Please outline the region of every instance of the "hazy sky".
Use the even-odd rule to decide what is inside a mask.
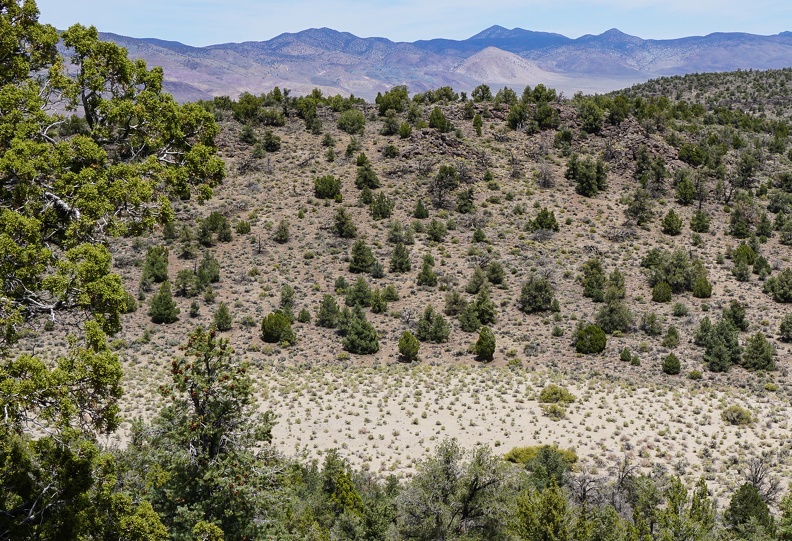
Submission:
[[[792,30],[792,8],[787,0],[416,0],[45,0],[37,0],[42,21],[63,29],[76,22],[96,26],[99,30],[135,37],[154,37],[199,46],[217,43],[266,40],[284,32],[294,32],[315,27],[328,27],[362,37],[381,36],[396,41],[410,41],[440,37],[464,39],[492,25],[561,33],[570,37],[600,33],[614,27],[632,35],[658,39],[736,31],[767,35]]]

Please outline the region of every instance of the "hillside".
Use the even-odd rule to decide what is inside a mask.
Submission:
[[[150,66],[163,66],[166,74],[166,87],[181,102],[222,95],[237,96],[243,92],[258,94],[277,86],[291,89],[298,94],[306,94],[316,87],[328,94],[357,95],[372,100],[376,94],[405,83],[414,91],[424,91],[447,85],[467,93],[480,83],[494,86],[537,84],[540,80],[532,74],[534,69],[548,75],[544,82],[571,96],[576,92],[604,93],[664,75],[751,69],[760,70],[789,67],[792,56],[792,39],[788,33],[770,36],[735,33],[719,33],[668,40],[647,40],[612,29],[599,35],[587,35],[574,39],[557,34],[493,26],[465,40],[433,39],[413,42],[394,42],[384,38],[364,38],[327,28],[282,34],[267,41],[219,44],[206,47],[194,47],[158,39],[141,39],[102,33],[103,38],[125,46],[132,58],[143,58]],[[535,67],[528,70],[481,67],[480,54],[512,59],[508,63]]]
[[[782,123],[744,113],[724,117],[720,107],[706,108],[655,96],[672,78],[629,90],[629,101],[604,97],[542,102],[541,87],[509,105],[503,92],[492,101],[459,103],[416,101],[396,118],[396,125],[413,122],[412,134],[384,136],[385,120],[373,105],[329,104],[361,110],[366,120],[363,133],[351,136],[338,128],[340,114],[320,100],[309,132],[296,111],[304,110],[304,97],[287,104],[283,127],[252,124],[258,146],[240,140],[243,128],[226,102],[207,103],[220,123],[219,150],[230,174],[209,204],[177,204],[177,227],[163,234],[113,244],[114,264],[128,291],[138,291],[140,309],[126,318],[115,344],[124,361],[130,393],[124,401],[126,417],[151,415],[168,356],[195,325],[211,326],[220,302],[228,305],[234,324],[223,335],[256,369],[261,403],[283,415],[275,433],[279,447],[312,454],[344,443],[354,464],[411,471],[412,459],[430,451],[433,438],[450,434],[469,444],[495,440],[505,447],[551,441],[599,464],[602,452],[642,457],[642,465],[686,463],[691,479],[707,470],[723,491],[740,473],[727,467],[730,455],[769,451],[781,453],[789,434],[783,397],[790,390],[789,367],[792,349],[778,332],[789,305],[764,292],[768,281],[789,274],[788,177],[791,167]],[[393,385],[423,386],[428,405],[401,406],[391,424],[376,411],[363,411],[384,438],[432,403],[448,405],[449,415],[434,409],[438,432],[429,438],[425,429],[392,441],[388,451],[354,433],[356,424],[338,424],[338,433],[294,431],[293,420],[316,416],[315,396],[356,418],[350,398],[361,392],[375,403],[388,402]],[[380,292],[393,285],[399,298],[363,313],[378,335],[378,352],[366,355],[350,354],[339,331],[317,325],[320,304],[328,294],[343,308],[350,288],[359,280]],[[622,306],[632,317],[609,332],[604,352],[594,355],[577,354],[574,338],[579,322],[601,322],[606,303],[585,295],[585,267],[599,261],[605,277],[619,269],[626,293]],[[739,317],[738,342],[746,347],[761,334],[775,349],[772,371],[716,365],[697,339],[703,318],[716,323],[723,318]],[[700,268],[712,288],[711,296],[682,287],[663,302],[653,302],[652,271],[645,263],[654,249],[677,254]],[[152,324],[146,307],[158,285],[141,285],[141,266],[150,246],[168,247],[168,275],[177,293],[178,321],[167,325]],[[481,268],[494,316],[495,355],[484,372],[471,349],[479,332],[465,332],[459,310],[483,302],[472,284]],[[471,429],[467,416],[448,417],[459,405],[442,388],[465,390],[480,377],[479,391],[510,405],[512,416],[481,417],[488,429]],[[559,422],[532,406],[519,413],[548,380],[566,384],[588,398]],[[417,367],[406,366],[397,346],[404,331],[420,334],[418,322],[429,305],[449,326],[446,340],[422,339]],[[607,186],[589,198],[566,176],[572,155],[602,160],[607,170]],[[295,345],[284,347],[261,341],[261,320],[286,302],[294,316]],[[393,203],[392,216],[376,220],[356,183],[363,154],[381,185],[372,195]],[[523,285],[533,277],[548,278],[558,304],[529,314],[519,308]],[[180,293],[181,272],[190,277],[207,253],[220,264],[219,281],[202,292]],[[459,173],[460,188],[441,205],[433,207],[429,187],[445,165]],[[213,212],[235,228],[250,224],[228,241],[198,240],[203,221]],[[363,274],[350,272],[353,245],[362,239],[382,270]],[[731,428],[719,415],[726,405],[744,405],[760,419],[750,428]],[[339,180],[342,203],[316,198],[314,180],[330,175]],[[406,241],[411,270],[395,273],[390,266],[397,236]],[[607,413],[639,408],[648,424],[622,428]],[[357,231],[354,238],[341,238],[333,232],[334,216],[344,207]],[[556,128],[539,129],[531,120],[542,105],[554,111]],[[447,133],[425,126],[436,107],[455,127]],[[436,286],[418,284],[427,254],[433,255]],[[555,215],[558,233],[533,225],[541,210]],[[664,219],[672,209],[679,218],[680,234],[666,234]],[[671,353],[680,361],[679,375],[664,374],[663,362]],[[710,219],[706,232],[691,231],[691,222],[698,211]],[[659,428],[681,436],[653,451]],[[472,189],[472,207],[460,214],[458,194]],[[734,262],[737,252],[754,253],[744,274]],[[740,74],[709,75],[713,91]],[[533,417],[534,436],[513,426]],[[761,78],[784,81],[787,71],[756,74]],[[413,217],[419,200],[430,210],[426,219]],[[266,153],[262,144],[279,137],[280,149]],[[519,110],[525,113],[524,127],[509,128]],[[592,413],[611,420],[590,426],[585,421]],[[676,410],[689,399],[697,417]],[[479,137],[470,116],[486,118]],[[328,413],[315,421],[337,426]],[[744,219],[744,232],[735,231],[737,215]],[[285,242],[275,240],[280,229],[288,231]],[[684,182],[697,192],[681,196]],[[646,196],[636,214],[636,194]],[[57,344],[47,337],[44,352]],[[281,111],[283,104],[259,108]]]
[[[181,104],[163,90],[164,72],[130,60],[120,46],[100,40],[96,29],[75,25],[62,33],[38,23],[35,2],[8,2],[0,12],[7,61],[0,72],[0,278],[0,539],[293,540],[515,540],[558,539],[765,541],[792,538],[792,497],[785,485],[790,473],[792,166],[789,133],[788,69],[663,78],[607,95],[566,97],[542,84],[516,91],[479,85],[466,96],[445,85],[411,95],[404,85],[379,94],[375,100],[281,90]],[[393,52],[388,42],[318,31],[278,45],[294,57],[332,57],[355,68],[366,55],[383,59]],[[464,68],[504,77],[543,76],[539,64],[515,53],[485,47]],[[493,28],[471,41],[550,42],[570,46],[562,37]],[[644,45],[613,30],[604,36],[614,54]],[[74,48],[65,74],[58,43]],[[149,40],[146,46],[180,48],[178,44]]]

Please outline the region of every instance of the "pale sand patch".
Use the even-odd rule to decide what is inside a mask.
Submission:
[[[784,450],[790,436],[788,403],[772,393],[745,398],[725,389],[705,389],[684,383],[677,387],[652,385],[639,389],[632,382],[594,378],[587,381],[546,370],[509,369],[502,367],[455,366],[449,367],[392,365],[376,367],[348,366],[299,367],[277,364],[262,368],[258,381],[261,409],[270,408],[280,416],[274,431],[274,443],[282,452],[305,458],[320,458],[323,452],[334,447],[356,467],[410,476],[416,461],[431,454],[439,440],[455,437],[465,448],[485,443],[502,454],[516,446],[551,444],[576,450],[582,461],[602,472],[626,455],[647,471],[659,465],[692,481],[702,476],[724,489],[740,480],[741,460],[769,451],[780,457],[784,474],[788,471]],[[567,408],[566,418],[555,422],[544,414],[536,398],[543,387],[551,382],[567,387],[578,399]],[[726,426],[720,415],[723,408],[734,403],[750,409],[758,421],[747,427]]]

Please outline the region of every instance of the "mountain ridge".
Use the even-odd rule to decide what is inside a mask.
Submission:
[[[317,88],[326,93],[354,94],[369,99],[395,85],[407,84],[411,91],[418,92],[447,85],[461,91],[470,91],[480,83],[493,86],[538,84],[534,77],[545,73],[547,81],[563,92],[606,92],[665,75],[744,69],[774,69],[792,66],[792,31],[767,36],[736,32],[717,32],[706,35],[667,39],[644,39],[613,28],[597,35],[587,34],[573,39],[560,34],[494,25],[464,40],[439,38],[402,43],[382,37],[363,37],[325,27],[280,34],[268,40],[215,44],[200,48],[160,38],[139,38],[103,33],[102,37],[126,47],[133,58],[143,58],[150,66],[161,65],[167,74],[166,87],[182,102],[222,95],[237,96],[244,92],[259,94],[277,86],[288,88],[299,95]],[[497,59],[500,67],[494,68],[482,61],[480,53],[487,50],[487,58]],[[521,62],[508,55],[517,55]]]

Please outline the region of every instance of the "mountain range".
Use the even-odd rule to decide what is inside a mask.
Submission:
[[[267,41],[219,44],[203,47],[193,47],[177,42],[149,38],[141,39],[105,33],[101,37],[126,47],[131,58],[144,58],[150,66],[163,66],[167,89],[181,101],[205,99],[220,95],[235,97],[243,92],[258,94],[278,86],[302,95],[317,87],[327,94],[351,94],[370,99],[379,92],[401,84],[407,85],[412,93],[448,85],[459,91],[469,91],[483,82],[495,88],[507,85],[517,89],[542,83],[569,94],[579,91],[586,93],[606,92],[661,76],[705,72],[792,67],[792,31],[769,36],[740,33],[720,33],[666,40],[647,40],[612,29],[598,35],[586,35],[573,39],[559,34],[493,26],[465,40],[436,39],[397,43],[381,37],[361,38],[349,33],[323,28],[283,34]]]

